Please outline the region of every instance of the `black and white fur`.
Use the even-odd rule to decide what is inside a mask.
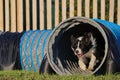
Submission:
[[[87,33],[84,34],[84,35],[77,38],[75,38],[72,34],[71,39],[71,47],[74,53],[78,58],[79,62],[78,60],[79,67],[83,70],[90,69],[88,70],[93,70],[94,68],[94,67],[96,60],[96,49],[97,43],[96,45],[96,40],[93,36],[91,32]],[[86,65],[87,63],[88,65],[89,66]]]

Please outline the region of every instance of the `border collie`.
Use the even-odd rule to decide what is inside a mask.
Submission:
[[[96,55],[97,49],[96,51],[97,44],[96,43],[96,39],[94,38],[92,33],[90,31],[89,33],[85,33],[84,35],[77,38],[75,38],[72,34],[70,38],[71,43],[71,47],[74,53],[78,58],[78,63],[79,67],[83,70],[87,70],[87,69],[92,71],[93,69],[94,71],[94,67],[97,60]]]

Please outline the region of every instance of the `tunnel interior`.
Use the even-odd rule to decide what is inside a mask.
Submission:
[[[72,74],[88,74],[94,72],[98,67],[101,63],[103,56],[104,58],[105,42],[105,41],[100,31],[95,27],[88,23],[79,22],[81,23],[73,25],[72,24],[68,25],[64,28],[63,27],[56,38],[55,36],[55,42],[52,48],[53,49],[55,50],[52,52],[56,54],[53,55],[53,57],[57,56],[61,62],[61,64],[65,71],[66,70],[68,72],[70,72]],[[88,33],[91,32],[96,40],[97,44],[97,48],[100,48],[101,52],[98,52],[100,53],[95,56],[98,56],[102,59],[99,59],[99,61],[94,65],[94,69],[92,71],[88,70],[82,71],[84,70],[81,70],[78,64],[78,59],[77,57],[73,52],[71,48],[71,44],[70,39],[71,35],[72,35],[77,38],[78,37],[84,35],[86,33]],[[86,65],[88,66],[89,64],[87,63]]]

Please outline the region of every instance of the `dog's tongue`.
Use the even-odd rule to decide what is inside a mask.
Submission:
[[[84,55],[81,53],[78,54],[79,58],[80,57]]]

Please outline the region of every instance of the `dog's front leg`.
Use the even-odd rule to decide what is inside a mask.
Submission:
[[[90,62],[88,68],[89,70],[93,70],[94,69],[94,65],[96,58],[94,54],[92,54],[91,57]]]
[[[81,60],[79,60],[78,65],[79,63],[79,67],[83,70],[86,70],[86,66],[84,62]]]

